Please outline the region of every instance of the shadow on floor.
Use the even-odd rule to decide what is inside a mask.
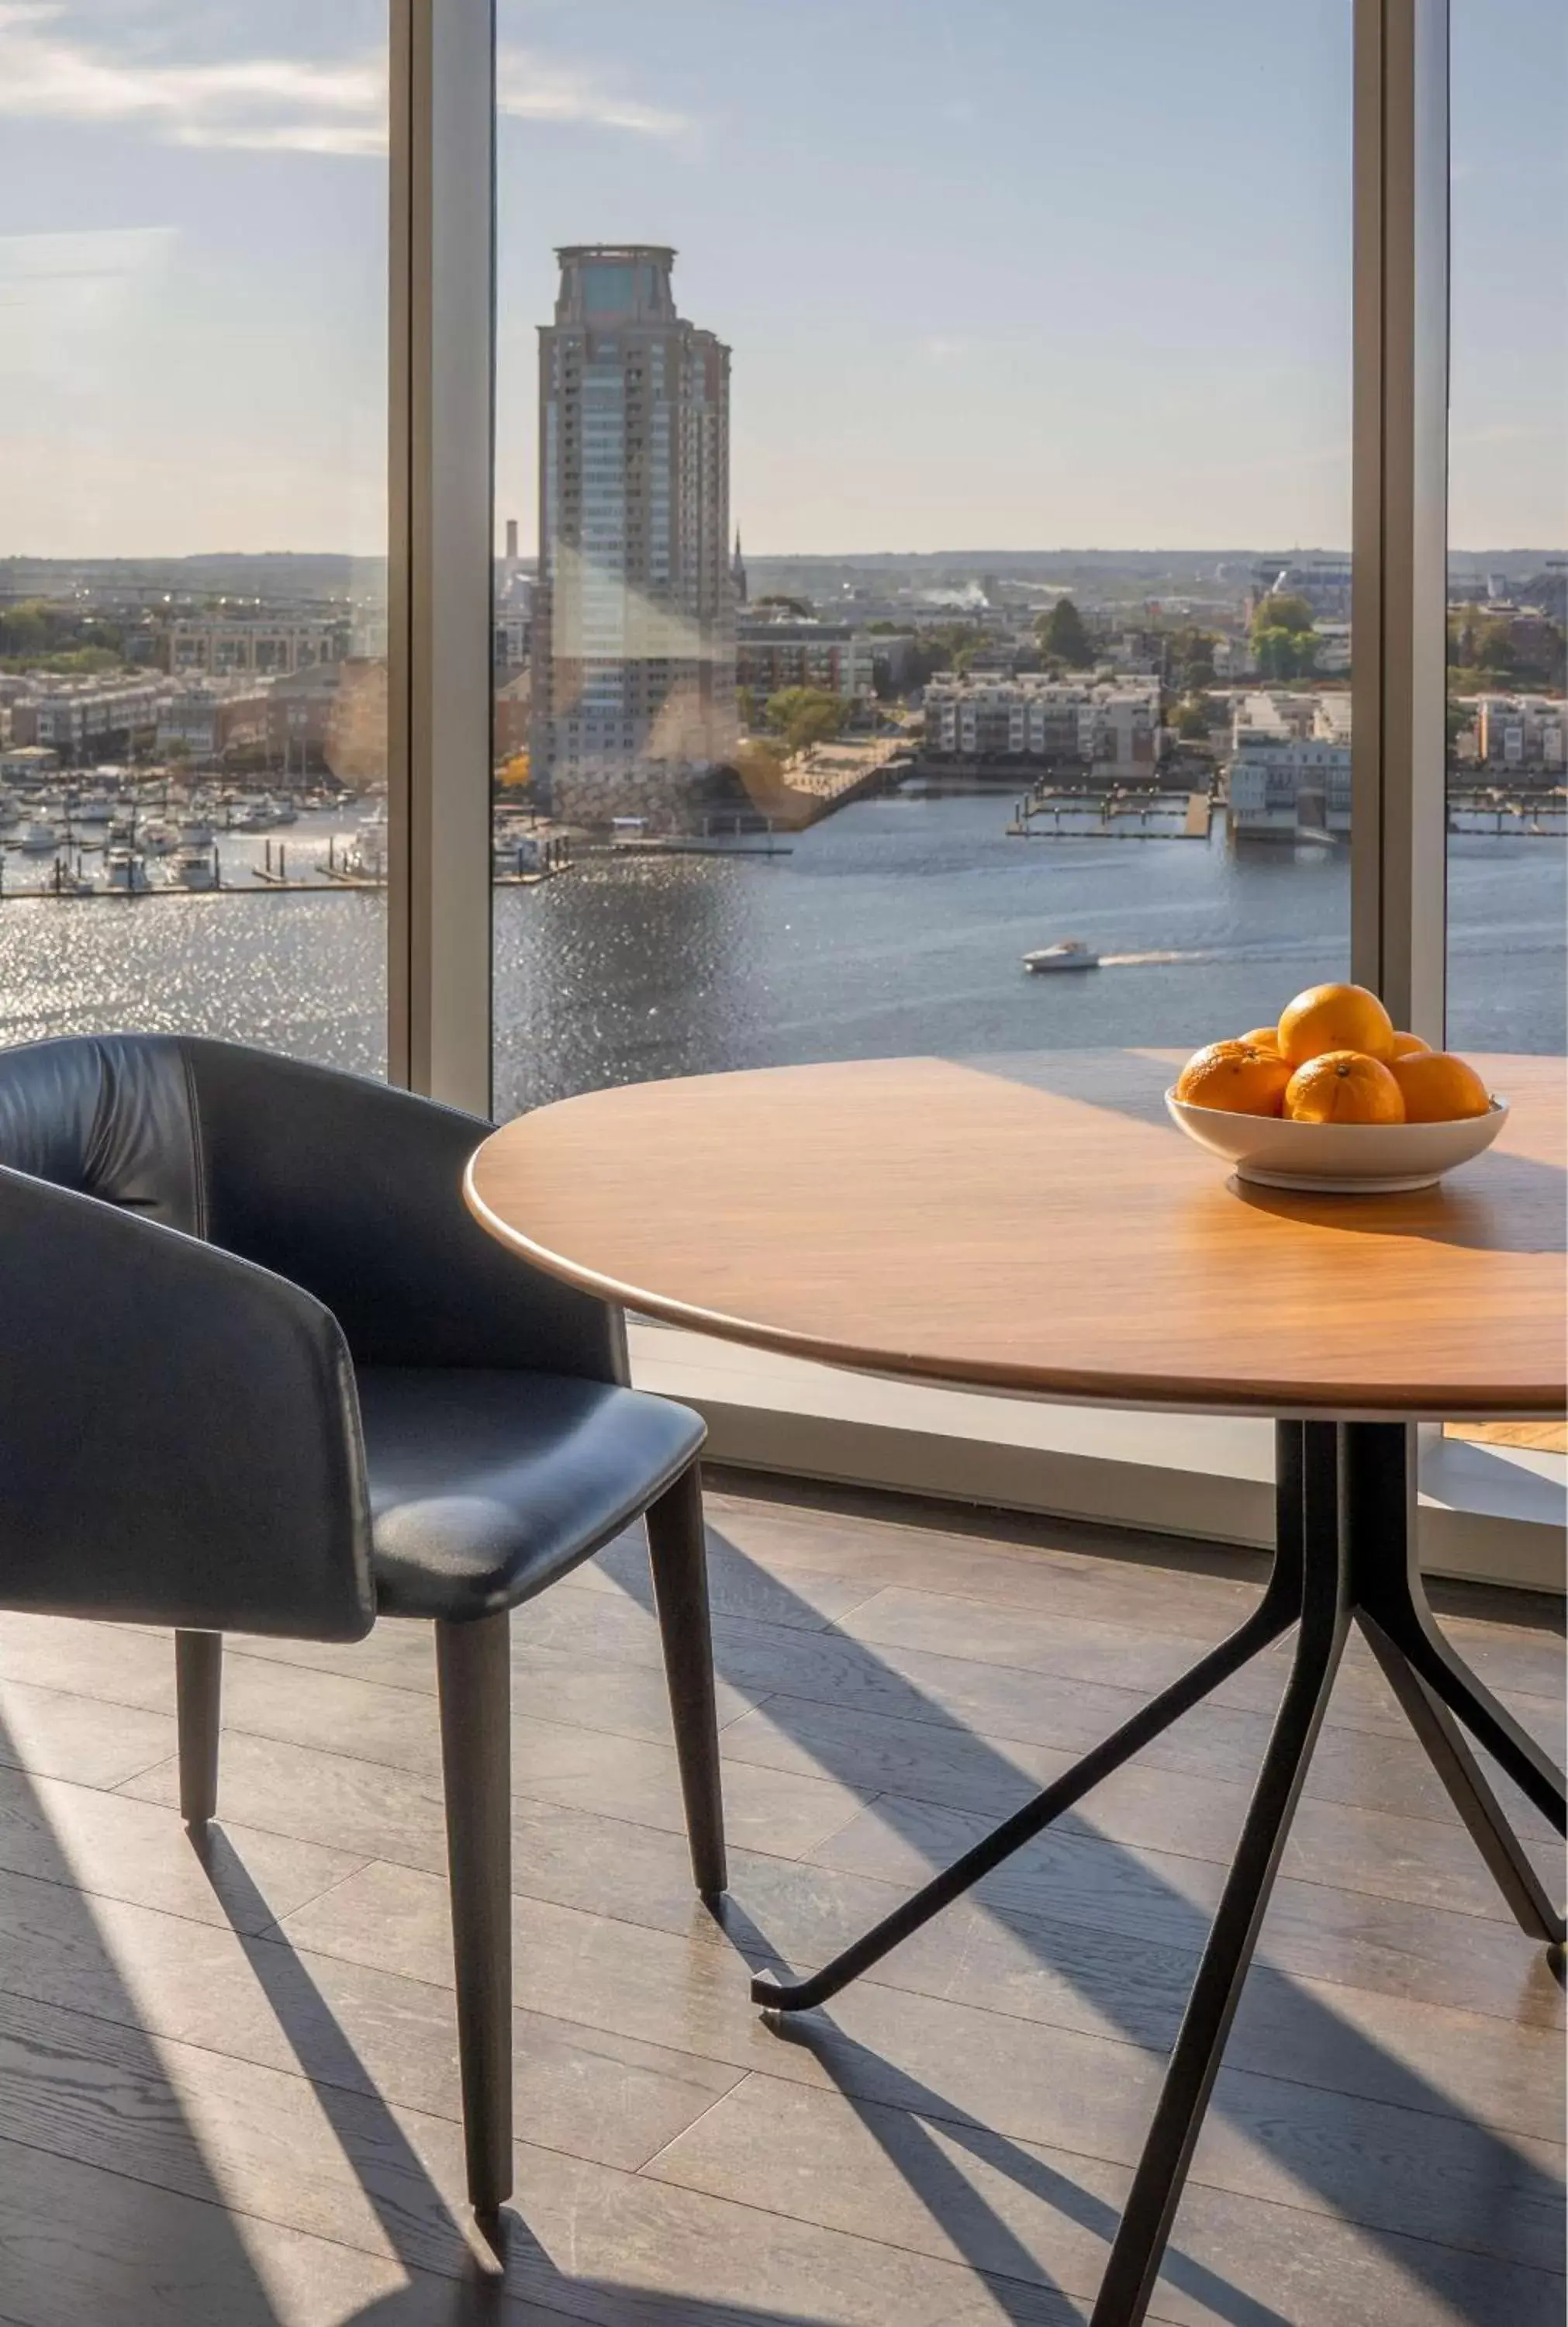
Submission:
[[[800,2018],[781,2040],[808,2043],[846,2098],[888,2101],[972,2143],[979,2134],[988,2160],[1027,2186],[1040,2187],[1041,2163],[1014,2145],[979,2131],[966,2109],[910,2079],[890,2091],[887,2066],[866,2054],[833,2024],[831,2005]],[[1253,1977],[1287,1994],[1305,2039],[1343,2065],[1347,2084],[1426,2118],[1454,2119],[1451,2098],[1284,1972],[1264,1967]],[[882,1665],[873,1646],[824,1621],[778,1569],[762,1569],[709,1521],[710,1560],[716,1573],[762,1584],[780,1605],[780,1619],[863,1659],[885,1675],[900,1715],[959,1729],[989,1759],[1000,1790],[1017,1795],[1020,1773],[1004,1757],[896,1668]],[[887,2121],[862,2111],[892,2161],[957,2247],[977,2269],[1017,2268],[1040,2282],[1040,2265],[1022,2252],[1010,2229],[928,2144],[898,2153],[883,2139]],[[1402,2271],[1425,2274],[1434,2316],[1445,2314],[1451,2258],[1427,2231],[1382,2229],[1357,2211],[1368,2181],[1365,2162],[1311,2140],[1294,2143],[1285,2154],[1289,2169],[1330,2212],[1358,2223],[1368,2242],[1383,2242]],[[1514,2210],[1527,2237],[1531,2217],[1561,2222],[1563,2187],[1503,2133],[1469,2122],[1470,2199],[1488,2217],[1486,2228],[1508,2254],[1506,2216]],[[1081,1810],[1059,1827],[1117,1861],[1125,1912],[1189,1958],[1193,1971],[1208,1935],[1208,1920],[1147,1864],[1096,1830]],[[1278,2314],[1181,2250],[1180,2217],[1164,2265],[1163,2279],[1233,2327],[1276,2327]],[[979,1904],[1067,1980],[1083,1986],[1083,1967],[1066,1941],[1083,1939],[1082,1924],[1060,1929],[1043,1920],[1049,1911],[1009,1912],[1003,1873],[979,1894]],[[825,1776],[863,1787],[863,1771],[818,1727],[819,1704],[777,1694],[766,1699],[767,1717],[809,1752]],[[931,1814],[918,1802],[883,1794],[868,1808],[935,1870],[945,1859],[931,1849]],[[784,1951],[730,1899],[724,1924],[751,1967],[779,1964]],[[623,1538],[600,1562],[639,1605],[653,1607],[645,1563]],[[1101,2201],[1051,2176],[1050,2201],[1071,2218],[1112,2235],[1115,2220]],[[1150,2030],[1109,1977],[1091,1988],[1096,2011],[1123,2020],[1125,2041],[1149,2049]],[[1554,2327],[1561,2314],[1561,2285],[1542,2270],[1539,2327]],[[716,1629],[715,1657],[719,1677],[742,1681],[739,1671],[727,1671],[724,1628]],[[1537,2327],[1516,2310],[1494,2314],[1498,2327]],[[1222,2117],[1232,2103],[1223,2073],[1210,2107]],[[1255,2142],[1266,2128],[1237,2115],[1238,2130]]]

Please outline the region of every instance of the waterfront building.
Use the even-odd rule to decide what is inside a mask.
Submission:
[[[155,742],[157,755],[165,759],[176,752],[196,766],[217,764],[228,750],[257,745],[264,740],[266,719],[266,694],[265,689],[219,687],[201,681],[172,693],[159,706]]]
[[[279,766],[285,780],[322,772],[329,768],[329,747],[337,717],[337,699],[344,666],[338,662],[313,666],[274,680],[266,692],[266,749],[269,762]]]
[[[173,675],[214,677],[291,675],[311,667],[341,661],[350,650],[350,622],[343,618],[300,619],[258,616],[251,617],[177,618],[167,626],[168,668]]]
[[[1561,696],[1488,694],[1475,699],[1477,759],[1489,771],[1529,773],[1546,782],[1562,783],[1565,771],[1565,730],[1568,726],[1568,706]]]
[[[872,643],[849,625],[753,616],[738,621],[736,629],[736,674],[738,685],[749,690],[759,706],[771,695],[791,687],[813,688],[853,700],[870,696],[874,691],[874,659]]]
[[[161,707],[170,690],[167,679],[152,679],[59,682],[43,681],[31,696],[20,699],[12,706],[12,743],[51,747],[64,766],[132,755],[154,743]]]
[[[1229,817],[1232,837],[1293,839],[1302,833],[1323,833],[1348,837],[1351,817],[1351,753],[1349,744],[1286,732],[1245,729],[1238,731],[1229,767]]]
[[[729,348],[677,313],[671,282],[674,250],[649,245],[591,245],[560,248],[561,280],[554,322],[540,329],[538,582],[532,612],[533,764],[541,794],[562,819],[594,823],[635,815],[658,828],[681,823],[736,743],[733,591],[729,556]]]
[[[1164,745],[1158,685],[1069,682],[1026,675],[1005,679],[940,674],[925,688],[925,758],[938,761],[1018,761],[1079,765],[1099,777],[1125,780],[1153,780]]]

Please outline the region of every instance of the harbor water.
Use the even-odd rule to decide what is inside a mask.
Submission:
[[[587,855],[565,876],[495,892],[496,1109],[502,1115],[602,1083],[746,1066],[917,1052],[959,1054],[1099,1045],[1192,1044],[1269,1019],[1302,985],[1348,973],[1349,865],[1344,850],[1263,843],[1231,850],[1224,840],[1010,839],[1007,801],[973,797],[868,799],[830,817],[777,855]],[[375,1072],[384,1064],[385,900],[380,892],[322,890],[77,901],[7,897],[0,906],[0,1042],[102,1027],[186,1029],[270,1044],[331,1063]],[[1450,1040],[1459,1048],[1557,1051],[1564,1049],[1568,853],[1560,838],[1459,834],[1450,839]],[[1083,973],[1028,977],[1021,954],[1067,935],[1087,940],[1104,966]],[[290,858],[316,846],[303,824],[288,834]]]

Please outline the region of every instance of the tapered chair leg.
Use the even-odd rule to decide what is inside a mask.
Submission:
[[[513,2089],[510,1883],[510,1724],[509,1615],[505,1612],[471,1622],[438,1622],[435,1628],[461,2070],[469,2196],[477,2215],[492,2216],[512,2192]]]
[[[223,1638],[220,1632],[200,1631],[175,1631],[178,1765],[181,1812],[188,1826],[200,1832],[216,1813],[219,1767]]]
[[[648,1510],[647,1520],[655,1596],[660,1627],[695,1881],[704,1900],[714,1901],[726,1889],[727,1875],[705,1547],[699,1467],[695,1462]]]

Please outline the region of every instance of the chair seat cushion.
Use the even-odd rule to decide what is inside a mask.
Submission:
[[[365,1368],[357,1373],[371,1508],[374,1575],[380,1614],[472,1620],[514,1605],[546,1586],[601,1547],[676,1479],[697,1453],[705,1433],[700,1416],[667,1400],[601,1382],[527,1371]]]

